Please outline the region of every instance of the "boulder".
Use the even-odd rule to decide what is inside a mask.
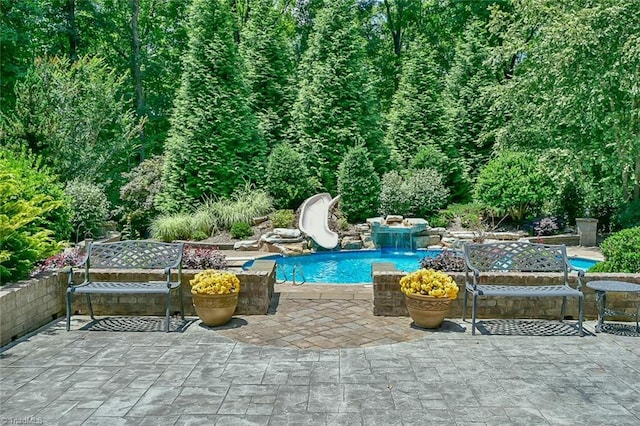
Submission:
[[[362,247],[362,240],[359,238],[350,237],[346,237],[342,239],[341,244],[341,248],[347,250],[354,250],[361,249]]]
[[[301,232],[299,229],[279,228],[274,228],[273,233],[276,236],[280,238],[287,239],[291,239],[298,238],[301,236]]]
[[[399,215],[387,215],[385,219],[385,223],[389,225],[392,224],[402,224],[403,220],[403,216]]]
[[[258,250],[260,245],[260,241],[258,240],[242,240],[235,243],[234,244],[233,248],[234,250],[243,251],[253,251]]]

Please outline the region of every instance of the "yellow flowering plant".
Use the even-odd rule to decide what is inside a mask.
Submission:
[[[457,298],[459,288],[451,276],[441,271],[436,271],[432,269],[420,269],[401,278],[400,283],[401,291],[406,294],[420,294],[440,298],[446,298],[453,299]]]
[[[191,291],[194,294],[223,294],[238,293],[240,290],[240,282],[237,276],[230,272],[223,272],[218,270],[208,269],[207,270],[197,273],[191,281],[190,279]]]

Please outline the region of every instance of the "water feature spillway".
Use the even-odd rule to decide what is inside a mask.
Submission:
[[[371,229],[371,236],[376,248],[389,247],[396,249],[404,249],[413,250],[426,247],[428,243],[424,245],[423,241],[428,241],[428,239],[418,238],[428,229],[428,224],[426,220],[419,218],[410,218],[393,222],[379,218],[367,219]]]

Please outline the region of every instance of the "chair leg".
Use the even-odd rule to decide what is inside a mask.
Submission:
[[[66,331],[70,331],[71,310],[71,306],[72,292],[70,288],[68,288],[66,294]]]
[[[181,319],[184,320],[184,308],[183,295],[183,291],[181,286],[179,286],[178,289],[180,301],[180,305]]]
[[[94,320],[95,320],[94,316],[94,312],[92,306],[91,298],[91,294],[90,293],[86,293],[87,303],[89,310],[91,319]]]
[[[166,310],[165,314],[166,318],[166,325],[165,330],[168,334],[169,330],[170,320],[170,299],[171,293],[172,292],[168,291],[166,297]]]
[[[561,309],[560,321],[561,323],[564,319],[566,311],[567,299],[566,295],[563,299]]]
[[[467,303],[468,297],[468,292],[465,287],[465,292],[463,304],[462,319],[462,321],[465,321],[468,302]]]
[[[472,308],[472,335],[475,335],[476,328],[476,324],[477,304],[477,293],[475,292],[473,293]]]
[[[580,294],[579,299],[579,318],[578,322],[579,330],[579,334],[580,336],[584,336],[583,325],[583,318],[584,302],[584,298],[582,294]]]

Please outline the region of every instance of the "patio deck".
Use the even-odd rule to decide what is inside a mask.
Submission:
[[[640,423],[640,336],[629,326],[612,327],[609,333],[594,334],[594,321],[585,322],[587,337],[577,337],[572,321],[498,320],[486,321],[483,335],[471,336],[469,324],[451,319],[438,332],[413,329],[409,318],[373,317],[365,286],[336,296],[329,285],[311,291],[303,286],[289,289],[280,286],[278,306],[265,316],[237,316],[229,326],[216,329],[203,328],[194,317],[184,322],[175,319],[171,327],[177,332],[163,333],[162,318],[146,317],[101,318],[94,322],[85,317],[74,317],[70,333],[65,331],[62,319],[2,349],[0,356],[0,421],[7,424],[22,423],[73,425],[161,424],[166,425],[208,424],[227,425],[311,425],[510,424],[597,424],[636,425]]]

